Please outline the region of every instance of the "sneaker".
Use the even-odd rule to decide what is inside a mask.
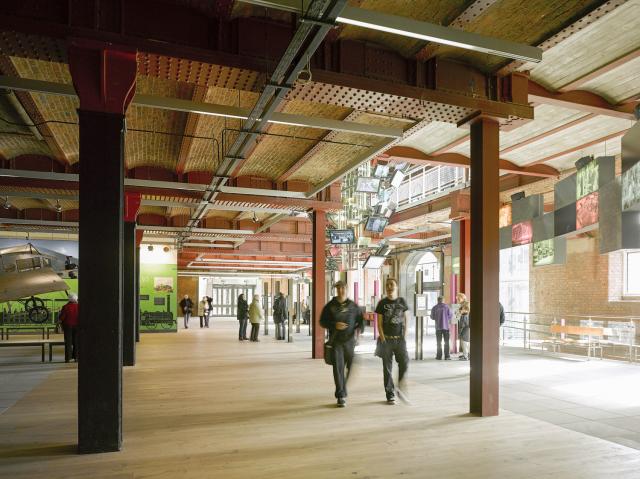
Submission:
[[[467,361],[468,359],[464,356],[460,356],[458,359],[461,361]]]
[[[451,360],[451,357],[445,357],[445,360]]]
[[[396,400],[395,397],[388,397],[387,399],[387,403],[391,405],[395,405],[396,404]]]
[[[344,398],[338,398],[337,401],[337,407],[345,407],[346,405],[346,399]]]
[[[436,356],[435,358],[436,360],[440,360],[443,358],[439,357]]]

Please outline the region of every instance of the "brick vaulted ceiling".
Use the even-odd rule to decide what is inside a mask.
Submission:
[[[503,118],[501,157],[519,166],[542,162],[562,171],[571,168],[576,156],[604,148],[615,154],[620,134],[629,127],[630,120],[587,109],[580,101],[558,103],[535,97],[535,119],[525,103],[499,102],[494,75],[519,71],[555,94],[579,89],[592,92],[613,109],[634,103],[640,94],[640,37],[625,25],[640,11],[640,0],[568,0],[560,3],[537,0],[446,0],[432,1],[350,0],[350,6],[403,16],[542,47],[545,52],[541,64],[527,64],[351,26],[334,28],[309,61],[313,75],[311,83],[297,82],[277,110],[281,112],[399,128],[407,133],[400,143],[433,156],[448,152],[469,156],[468,131],[456,125],[476,110],[491,110]],[[116,8],[117,2],[22,0],[0,4],[0,71],[3,75],[68,84],[72,82],[66,62],[66,38],[83,35],[138,47],[138,93],[251,109],[296,28],[295,14],[231,1],[163,0],[130,0]],[[229,146],[243,123],[239,120],[132,105],[128,110],[125,159],[131,175],[155,177],[156,171],[167,172],[163,179],[186,180],[182,175],[195,172],[213,173],[222,161],[212,138]],[[270,125],[233,175],[258,178],[273,184],[296,181],[312,191],[364,159],[369,150],[386,146],[384,137],[280,125]],[[51,158],[59,171],[75,171],[78,158],[77,99],[22,91],[14,96],[35,128],[25,128],[25,118],[8,98],[0,97],[0,155],[7,164],[25,154]],[[144,206],[143,213],[171,216],[185,215],[190,210],[176,206]],[[211,209],[207,215],[234,221],[247,217],[247,212]],[[50,200],[24,198],[13,201],[15,207],[53,207]],[[149,200],[177,199],[166,195],[145,195]],[[74,200],[63,200],[63,208],[73,208]],[[16,189],[16,185],[0,185],[1,190]],[[269,214],[260,212],[257,220],[267,219]],[[52,191],[45,184],[39,191]]]

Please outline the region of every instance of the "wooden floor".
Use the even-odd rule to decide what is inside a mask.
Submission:
[[[125,369],[124,446],[120,453],[81,456],[75,454],[76,430],[75,365],[54,371],[34,390],[0,416],[0,477],[5,478],[329,478],[509,478],[640,478],[640,455],[639,451],[506,411],[497,418],[477,418],[466,415],[467,405],[463,398],[423,384],[409,382],[413,406],[385,405],[379,366],[371,361],[363,362],[350,383],[349,405],[345,410],[334,407],[332,373],[323,362],[310,360],[306,340],[293,344],[275,343],[271,337],[262,336],[260,344],[236,341],[231,322],[206,330],[192,329],[175,334],[145,335],[138,351],[138,366]]]

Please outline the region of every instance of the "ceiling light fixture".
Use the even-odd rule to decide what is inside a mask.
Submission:
[[[522,61],[539,63],[542,59],[542,49],[528,45],[490,37],[417,20],[410,18],[392,15],[354,7],[346,6],[336,20],[337,22],[404,36],[484,53],[496,55]]]
[[[4,209],[10,209],[12,206],[9,201],[8,198],[8,196],[6,196],[4,200],[4,204],[3,205]]]

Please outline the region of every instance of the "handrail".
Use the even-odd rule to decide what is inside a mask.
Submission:
[[[509,311],[504,314],[517,314],[524,315],[549,317],[560,318],[581,318],[590,319],[588,318],[607,319],[640,320],[640,316],[616,316],[594,315],[588,315],[564,314],[562,313],[558,314],[540,313],[518,312],[513,312]]]

